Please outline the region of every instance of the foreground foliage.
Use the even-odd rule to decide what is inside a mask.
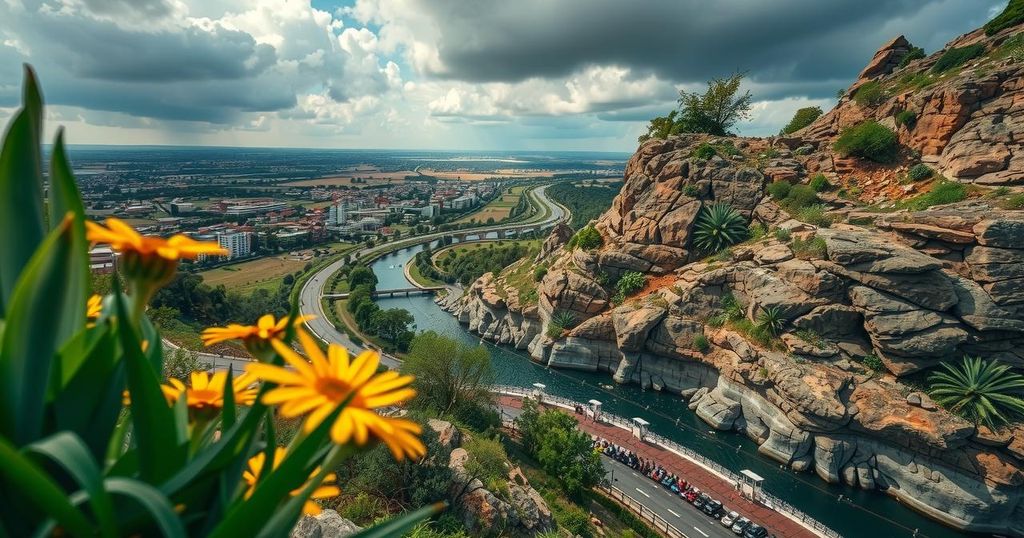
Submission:
[[[45,200],[41,158],[42,102],[32,71],[27,69],[22,107],[9,123],[0,154],[0,242],[6,249],[0,260],[0,460],[0,536],[286,536],[300,515],[320,510],[312,500],[335,496],[339,489],[331,467],[380,441],[399,459],[419,459],[424,453],[417,424],[379,414],[379,409],[412,398],[411,378],[376,371],[378,357],[369,351],[350,361],[345,351],[333,345],[325,355],[297,325],[296,316],[255,326],[229,325],[207,337],[239,339],[255,360],[247,374],[192,372],[187,382],[176,379],[161,387],[164,343],[145,312],[153,295],[174,278],[180,260],[225,253],[219,246],[178,235],[168,239],[142,236],[115,218],[104,225],[87,222],[60,132],[53,146]],[[106,242],[119,252],[120,278],[112,278],[109,294],[89,299],[88,242]],[[363,532],[363,537],[400,534],[443,506],[436,504]],[[286,444],[278,442],[273,419],[276,413],[302,422],[302,433]],[[309,358],[297,354],[288,344],[297,337]]]
[[[873,120],[869,120],[843,130],[834,144],[834,148],[841,156],[854,156],[882,163],[892,162],[896,158],[898,150],[898,140],[896,134],[890,129]]]

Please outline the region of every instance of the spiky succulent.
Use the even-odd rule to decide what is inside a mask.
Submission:
[[[747,238],[749,232],[744,218],[733,208],[724,202],[703,207],[694,226],[693,243],[696,248],[708,254],[716,253],[729,246],[742,241]]]
[[[950,411],[960,415],[976,424],[982,424],[993,429],[1014,419],[1024,417],[1024,376],[1011,371],[1010,366],[996,361],[986,361],[979,358],[965,357],[959,365],[942,364],[943,370],[932,373],[928,379],[931,385],[929,392],[934,399]]]
[[[780,308],[772,306],[764,308],[758,317],[756,324],[757,329],[772,337],[778,336],[781,333],[786,320]]]

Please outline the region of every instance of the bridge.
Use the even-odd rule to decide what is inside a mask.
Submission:
[[[435,287],[415,287],[386,290],[377,290],[372,295],[373,298],[385,297],[408,296],[424,294],[432,294],[445,288],[441,286]],[[321,296],[325,299],[347,299],[351,294],[347,292],[345,293],[326,293]]]

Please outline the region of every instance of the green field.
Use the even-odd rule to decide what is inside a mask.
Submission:
[[[524,187],[520,187],[511,188],[501,195],[497,197],[481,208],[477,211],[466,216],[454,222],[461,223],[473,222],[482,224],[487,223],[490,218],[496,223],[508,219],[513,209],[519,204],[522,197]]]

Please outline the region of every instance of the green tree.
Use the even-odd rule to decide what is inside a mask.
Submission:
[[[375,290],[378,280],[376,276],[370,268],[365,266],[357,266],[352,269],[349,274],[349,284],[351,290],[361,286],[365,285],[370,287],[371,291]]]
[[[346,462],[335,471],[338,475],[345,478],[346,490],[355,493],[364,492],[389,501],[407,509],[424,505],[444,499],[451,481],[451,471],[448,465],[451,449],[439,443],[438,434],[424,424],[421,438],[427,450],[427,456],[421,461],[404,460],[397,463],[385,446],[379,446]]]
[[[679,132],[706,133],[721,136],[730,134],[730,129],[739,121],[748,118],[752,100],[752,96],[749,91],[739,95],[740,87],[745,73],[738,72],[728,77],[711,79],[708,83],[708,89],[702,94],[692,93],[681,90],[679,100],[680,112],[679,125],[673,129]]]
[[[210,365],[199,360],[199,356],[196,352],[183,348],[174,349],[164,348],[164,360],[162,373],[165,381],[172,377],[181,380],[186,380],[191,373],[197,371],[201,371],[209,369]]]
[[[951,411],[977,424],[981,424],[993,429],[1012,420],[1024,417],[1024,376],[1012,371],[1010,366],[995,360],[987,361],[977,358],[965,357],[958,367],[943,363],[943,370],[931,374],[928,379],[930,384],[929,394],[939,403]]]
[[[559,484],[569,495],[576,496],[596,485],[605,474],[599,456],[592,448],[592,443],[589,435],[577,429],[577,421],[567,414],[556,410],[540,411],[536,403],[528,399],[524,401],[523,412],[516,420],[524,448],[535,459],[548,474],[559,478]]]
[[[467,484],[474,478],[479,479],[490,489],[492,484],[506,477],[508,456],[501,442],[495,439],[491,439],[478,435],[463,443],[463,447],[469,456],[464,465],[465,470],[470,478]]]
[[[648,132],[642,135],[637,139],[640,144],[651,139],[664,139],[673,134],[678,134],[676,121],[679,114],[679,110],[673,110],[667,116],[657,117],[650,120],[648,127]]]
[[[820,107],[815,106],[813,107],[806,107],[798,109],[788,124],[780,131],[780,135],[787,135],[803,128],[809,125],[824,113]]]
[[[489,386],[493,383],[494,375],[489,353],[482,347],[472,347],[429,330],[414,337],[405,360],[401,368],[403,372],[415,376],[414,386],[418,392],[418,396],[412,404],[446,415],[458,410],[469,410],[478,405],[487,405],[491,400]]]
[[[414,325],[414,318],[407,310],[398,308],[379,310],[373,314],[370,320],[370,325],[375,333],[385,341],[391,344],[400,350],[404,350],[412,338],[412,329]]]

